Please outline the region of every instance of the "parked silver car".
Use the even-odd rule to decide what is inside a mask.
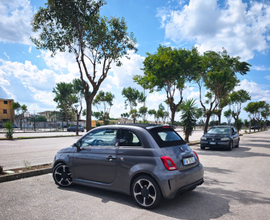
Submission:
[[[144,208],[152,208],[158,205],[163,198],[168,199],[172,199],[178,194],[194,189],[203,183],[203,177],[204,173],[202,164],[200,163],[198,155],[192,150],[172,127],[166,126],[143,124],[115,125],[102,126],[91,130],[70,147],[60,150],[56,155],[53,164],[53,177],[56,184],[65,187],[78,184],[110,190],[132,195],[137,204]]]

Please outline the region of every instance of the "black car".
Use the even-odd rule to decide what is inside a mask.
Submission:
[[[253,126],[251,126],[250,129],[255,129],[253,130],[257,129],[257,130],[261,129],[261,127],[257,125]]]
[[[208,130],[208,132],[201,137],[200,144],[201,149],[205,149],[206,147],[215,148],[222,147],[227,149],[228,150],[232,150],[233,147],[239,147],[240,138],[236,130],[233,126],[219,125],[221,126],[214,126]]]
[[[70,131],[76,132],[77,128],[77,125],[73,125],[68,128],[67,129],[68,132],[72,132]],[[80,125],[78,125],[78,131],[84,132],[84,127],[83,127]]]
[[[56,184],[62,187],[67,187],[75,184],[79,184],[118,192],[131,195],[139,206],[146,208],[153,208],[159,204],[162,198],[169,199],[173,199],[176,195],[184,192],[193,190],[204,182],[203,178],[204,172],[198,156],[172,127],[146,124],[125,124],[121,125],[112,125],[102,126],[91,130],[70,147],[62,149],[56,154],[53,164],[53,177]]]

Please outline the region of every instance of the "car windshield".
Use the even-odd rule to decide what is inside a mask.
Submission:
[[[225,135],[230,133],[230,129],[229,128],[215,127],[213,128],[212,128],[206,133],[213,134],[224,134]]]

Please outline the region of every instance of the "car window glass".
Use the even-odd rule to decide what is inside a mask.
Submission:
[[[230,129],[228,128],[212,128],[206,133],[213,134],[222,134],[227,135],[225,134],[230,134]]]
[[[162,132],[158,132],[158,134],[162,141],[177,141],[182,140],[180,136],[179,136],[173,131],[160,131]]]
[[[117,130],[115,129],[100,129],[102,130],[98,130],[91,132],[84,137],[81,141],[82,144],[81,145],[82,147],[87,146],[115,146]]]
[[[133,132],[128,130],[122,129],[119,132],[119,146],[141,146],[141,143],[137,135]]]

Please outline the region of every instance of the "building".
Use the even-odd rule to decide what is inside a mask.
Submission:
[[[0,98],[0,124],[2,124],[2,125],[8,121],[9,121],[13,123],[14,121],[14,111],[15,110],[11,109],[12,103],[15,101],[12,99],[6,99]]]
[[[55,111],[43,111],[45,112],[41,112],[37,113],[41,116],[44,116],[47,120],[48,122],[55,121],[59,120],[59,112]]]

